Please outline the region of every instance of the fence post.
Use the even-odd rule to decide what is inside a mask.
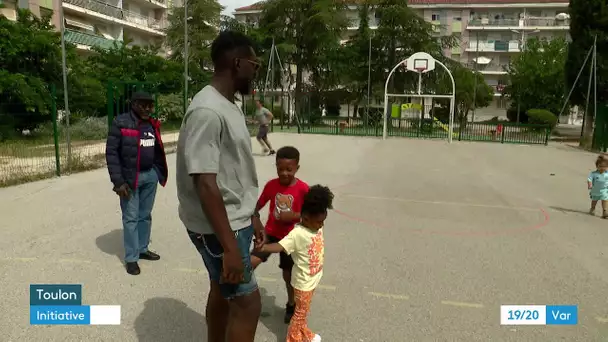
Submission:
[[[109,130],[112,124],[113,120],[113,113],[114,101],[113,86],[112,81],[109,81],[107,85],[107,99],[106,97],[107,106],[108,126],[108,130]]]
[[[547,147],[548,143],[550,137],[551,129],[550,127],[546,127],[545,132],[545,141],[544,143]]]
[[[504,144],[505,133],[506,131],[507,126],[503,125],[501,132],[501,143]],[[497,127],[498,129],[498,126]]]
[[[52,96],[51,108],[52,122],[54,139],[55,155],[55,162],[56,172],[55,172],[58,177],[61,175],[60,168],[60,161],[59,140],[58,127],[57,122],[58,118],[57,117],[56,94],[56,88],[54,84],[51,84],[51,98]]]

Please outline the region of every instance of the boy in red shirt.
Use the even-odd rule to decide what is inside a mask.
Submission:
[[[269,213],[265,228],[268,243],[277,243],[286,236],[300,220],[300,214],[304,197],[308,193],[309,187],[306,183],[296,178],[295,175],[299,169],[300,152],[294,147],[286,146],[279,149],[276,153],[276,165],[278,178],[269,181],[265,186],[256,206],[256,213],[260,210],[270,201]],[[290,256],[281,251],[279,267],[282,271],[288,295],[284,322],[289,323],[294,313],[295,307],[294,289],[291,285],[291,271],[294,264]],[[254,269],[262,263],[267,261],[271,253],[252,251],[251,264]]]

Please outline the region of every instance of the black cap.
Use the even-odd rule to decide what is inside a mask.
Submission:
[[[140,91],[136,91],[138,92],[133,93],[131,100],[132,102],[139,101],[148,101],[153,102],[154,100],[153,96],[150,94],[146,92]]]

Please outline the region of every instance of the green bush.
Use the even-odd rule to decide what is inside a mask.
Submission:
[[[431,109],[430,113],[433,117],[438,119],[440,121],[445,124],[449,124],[450,112],[450,108],[448,107],[435,107]]]
[[[511,122],[517,122],[518,110],[518,109],[516,105],[509,107],[506,112],[507,119]],[[523,108],[520,109],[519,118],[519,123],[528,123],[528,115],[526,114],[526,110]]]
[[[551,112],[547,110],[541,109],[531,109],[527,111],[528,123],[530,124],[545,125],[549,125],[553,129],[557,125],[558,119],[556,115]]]
[[[158,108],[157,109],[158,119],[163,122],[172,121],[181,121],[183,118],[183,94],[175,94],[160,95],[158,96],[157,103]]]

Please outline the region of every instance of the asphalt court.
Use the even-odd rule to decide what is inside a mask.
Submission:
[[[328,184],[336,194],[335,207],[326,224],[326,264],[322,284],[314,298],[310,326],[328,341],[598,341],[608,339],[607,262],[608,221],[584,214],[588,206],[584,181],[595,156],[557,146],[542,147],[432,141],[405,139],[382,141],[374,139],[290,134],[271,134],[274,146],[292,145],[300,148],[302,155],[300,177],[310,183]],[[163,256],[160,262],[142,262],[142,275],[135,277],[127,275],[121,266],[121,234],[118,204],[110,189],[106,169],[91,172],[0,190],[0,206],[4,223],[0,245],[0,275],[6,284],[1,288],[5,297],[0,328],[10,340],[189,341],[204,340],[204,305],[208,283],[202,262],[189,242],[177,215],[174,181],[158,191],[151,248]],[[121,327],[32,327],[28,325],[28,285],[32,283],[83,283],[86,304],[122,304],[123,319]],[[578,304],[580,324],[570,327],[500,327],[499,311],[500,304]],[[276,257],[255,272],[262,290],[264,308],[256,341],[282,341],[286,329],[281,317],[286,299]],[[256,156],[260,184],[275,176],[273,157]]]

